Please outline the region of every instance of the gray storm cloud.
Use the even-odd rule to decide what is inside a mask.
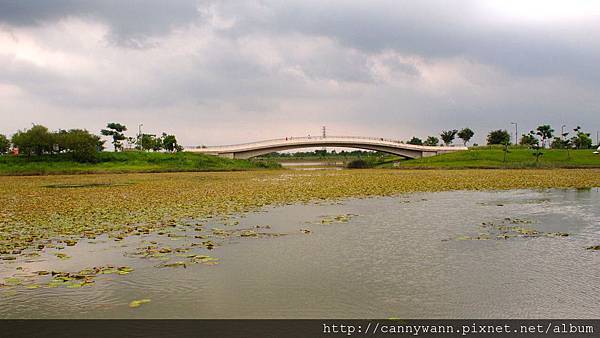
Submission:
[[[8,134],[37,122],[53,128],[84,127],[96,132],[108,121],[120,121],[135,127],[139,122],[150,130],[176,132],[184,144],[213,144],[292,135],[317,134],[321,125],[327,125],[331,133],[372,135],[399,138],[437,134],[442,129],[470,126],[476,130],[480,142],[491,128],[510,128],[510,122],[518,121],[523,130],[542,123],[581,125],[588,131],[600,130],[600,45],[600,6],[584,1],[567,2],[530,0],[511,4],[501,1],[226,1],[0,1],[0,133]]]

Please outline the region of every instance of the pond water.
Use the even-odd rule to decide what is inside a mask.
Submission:
[[[343,169],[345,165],[344,161],[339,161],[334,160],[326,161],[288,161],[282,160],[284,161],[279,161],[282,167],[289,169],[302,170],[324,170],[328,169],[335,170],[339,170]]]
[[[0,318],[421,318],[559,318],[597,318],[600,314],[600,251],[585,249],[600,244],[600,190],[595,189],[577,190],[415,193],[407,195],[270,207],[260,211],[222,219],[190,220],[187,225],[172,226],[164,232],[129,237],[119,242],[104,236],[59,250],[69,259],[60,259],[50,254],[0,263],[0,277],[19,285],[0,288]],[[90,285],[67,287],[48,282],[52,275],[36,276],[36,271],[78,272],[84,268],[110,266],[130,266],[133,272],[97,274]],[[130,307],[130,301],[150,299],[138,307]]]

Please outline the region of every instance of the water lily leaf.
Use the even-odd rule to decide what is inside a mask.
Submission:
[[[54,253],[55,256],[62,260],[65,260],[70,258],[71,257],[66,254],[62,253]]]
[[[117,273],[120,275],[123,275],[128,274],[134,271],[134,269],[130,267],[124,266],[125,267],[120,267],[117,269]]]
[[[7,285],[18,285],[22,284],[22,280],[16,277],[8,277],[4,279],[4,283]]]
[[[151,299],[141,299],[139,300],[134,300],[129,303],[129,307],[132,308],[137,308],[144,304],[151,302]]]
[[[240,233],[241,238],[242,237],[257,237],[258,235],[257,233],[251,230],[245,230]]]
[[[178,262],[168,263],[163,264],[159,267],[182,267],[186,268],[186,263],[181,261],[176,261]]]

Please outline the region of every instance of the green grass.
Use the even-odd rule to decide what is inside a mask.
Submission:
[[[545,149],[537,164],[532,150],[526,148],[518,147],[510,148],[505,161],[502,147],[478,147],[470,150],[443,154],[431,157],[402,161],[398,164],[400,168],[440,168],[453,169],[476,168],[596,168],[600,167],[600,156],[592,153],[595,150],[570,150],[570,157],[567,150],[559,149]]]
[[[103,152],[98,154],[98,163],[79,163],[71,160],[68,155],[20,156],[16,157],[8,155],[0,156],[0,175],[37,175],[60,174],[112,173],[205,171],[234,171],[279,168],[279,164],[275,163],[275,159],[267,160],[236,160],[201,154],[184,152],[175,154],[140,152]],[[371,160],[377,160],[376,168],[385,168],[397,167],[409,169],[431,169],[500,168],[600,168],[600,156],[593,154],[593,150],[571,150],[569,156],[566,150],[545,150],[538,164],[530,149],[516,147],[510,149],[506,162],[503,161],[504,155],[501,147],[478,147],[469,150],[445,154],[421,159],[403,160],[395,156],[387,156]]]
[[[272,162],[264,161],[237,160],[202,154],[184,152],[171,154],[167,153],[129,152],[116,153],[112,152],[100,152],[96,163],[79,163],[71,160],[69,156],[64,154],[57,155],[31,156],[33,157],[21,156],[16,157],[8,155],[0,156],[0,175],[33,175],[66,174],[111,173],[156,172],[210,171],[228,171],[251,170],[265,168],[279,168],[278,164]]]

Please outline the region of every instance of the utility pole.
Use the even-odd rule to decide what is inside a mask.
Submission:
[[[519,144],[518,143],[518,124],[515,122],[511,122],[511,124],[515,125],[515,145]]]
[[[325,139],[326,137],[326,126],[323,126],[322,129],[322,138]],[[327,152],[326,146],[325,148],[324,146],[322,150],[326,152],[325,153]]]

